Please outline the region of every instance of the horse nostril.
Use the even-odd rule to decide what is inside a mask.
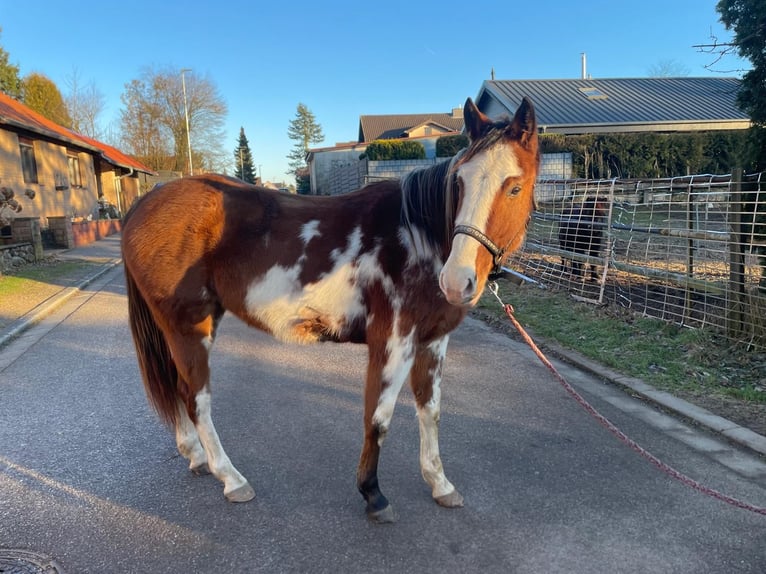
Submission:
[[[466,287],[464,293],[469,297],[473,295],[475,291],[475,279],[473,278],[468,278],[467,280]]]

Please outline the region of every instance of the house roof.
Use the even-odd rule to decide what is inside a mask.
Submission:
[[[513,115],[525,95],[531,99],[536,109],[538,125],[542,130],[566,133],[579,133],[611,131],[637,131],[641,130],[670,131],[689,129],[743,129],[750,126],[749,116],[737,107],[736,98],[740,83],[738,79],[717,77],[703,78],[682,77],[676,78],[588,79],[545,80],[489,80],[484,82],[476,99],[478,107],[484,111],[493,100]]]
[[[404,137],[414,128],[426,124],[432,124],[446,131],[462,131],[464,123],[462,112],[459,108],[450,113],[401,114],[387,115],[361,115],[359,123],[359,143],[369,142],[379,139],[392,139]]]
[[[104,160],[113,165],[146,173],[153,174],[153,170],[115,148],[92,138],[79,134],[48,119],[0,91],[0,124],[35,133],[48,138],[98,153]]]

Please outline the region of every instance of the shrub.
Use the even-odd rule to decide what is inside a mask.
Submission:
[[[469,139],[466,135],[461,134],[457,135],[453,135],[443,136],[437,139],[436,144],[436,157],[440,157],[442,158],[455,156],[461,149],[468,147],[469,143]]]
[[[360,156],[360,160],[366,158],[374,161],[397,160],[420,159],[426,159],[425,149],[421,143],[407,140],[377,140],[370,143],[367,147],[365,153]]]

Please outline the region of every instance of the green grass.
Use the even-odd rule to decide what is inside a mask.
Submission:
[[[94,268],[95,264],[83,261],[58,261],[58,262],[33,265],[27,265],[18,270],[11,271],[6,274],[0,275],[0,297],[23,296],[26,290],[32,285],[39,283],[57,283],[64,279],[68,279],[75,276],[86,275],[88,271]]]
[[[694,330],[673,325],[657,319],[637,317],[626,310],[595,306],[575,301],[565,293],[526,286],[517,287],[504,284],[500,287],[501,299],[514,307],[517,320],[535,336],[558,343],[623,374],[639,378],[658,388],[671,392],[680,390],[693,394],[722,394],[751,402],[766,403],[766,354],[754,352],[733,345],[723,337],[710,330]],[[478,305],[482,311],[507,322],[504,312],[493,295],[485,295]]]

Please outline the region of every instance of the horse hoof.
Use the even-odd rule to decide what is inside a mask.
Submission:
[[[464,500],[462,496],[457,490],[453,490],[451,493],[438,497],[434,498],[437,504],[444,507],[451,508],[463,507],[464,503]]]
[[[379,524],[391,523],[395,522],[395,517],[393,509],[390,504],[382,509],[375,511],[368,511],[367,516],[370,521],[374,523]]]
[[[244,485],[237,488],[230,492],[225,494],[226,499],[230,502],[237,502],[237,503],[250,501],[255,497],[255,493],[249,483],[245,483]]]
[[[191,472],[197,476],[202,476],[210,474],[210,470],[207,463],[205,462],[194,467],[190,467]]]

